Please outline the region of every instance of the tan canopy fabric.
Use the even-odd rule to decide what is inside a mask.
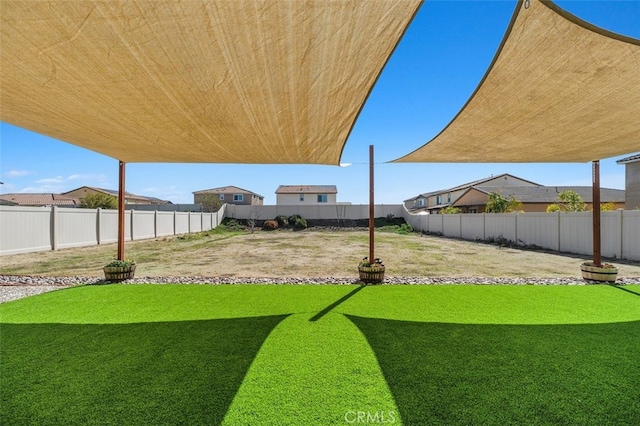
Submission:
[[[532,0],[527,9],[522,2],[518,3],[508,31],[490,69],[466,105],[442,132],[421,148],[395,161],[400,162],[586,162],[634,152],[640,148],[640,40],[617,35],[592,26],[547,1]]]
[[[0,117],[3,121],[128,162],[306,163],[338,164],[344,144],[368,94],[389,57],[419,7],[421,0],[280,0],[257,0],[43,1],[0,0],[1,44]]]

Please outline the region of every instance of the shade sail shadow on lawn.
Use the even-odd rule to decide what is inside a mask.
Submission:
[[[310,317],[309,321],[314,322],[320,320],[324,316],[330,312],[341,304],[345,302],[366,287],[365,285],[361,285],[346,295],[342,297],[319,312],[311,318]]]
[[[640,321],[619,323],[556,325],[507,325],[412,322],[348,316],[365,335],[375,354],[393,395],[404,423],[409,425],[428,424],[483,424],[492,425],[515,424],[640,424]]]
[[[246,318],[123,324],[2,324],[1,336],[0,420],[4,424],[147,424],[220,424],[248,369],[267,336],[287,315]]]

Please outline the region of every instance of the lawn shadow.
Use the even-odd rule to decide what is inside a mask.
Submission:
[[[309,319],[310,322],[314,322],[319,320],[338,306],[346,301],[352,297],[360,291],[366,287],[366,285],[361,285],[349,293],[328,306]]]
[[[429,424],[437,425],[478,424],[488,425],[519,424],[638,424],[640,414],[640,321],[621,323],[570,325],[494,325],[409,322],[348,316],[365,335],[373,350],[396,402],[403,423],[408,425]]]
[[[632,294],[638,296],[640,296],[640,293],[635,292],[619,285],[611,284],[609,284],[609,286],[615,288]]]
[[[7,424],[220,424],[224,417],[250,366],[268,335],[287,315],[248,318],[121,324],[2,324],[1,336],[0,423]]]

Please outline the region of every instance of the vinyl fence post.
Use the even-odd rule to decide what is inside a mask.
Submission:
[[[134,223],[134,209],[131,209],[129,210],[130,214],[130,240],[133,241],[134,239],[134,228],[135,230]]]
[[[52,206],[51,209],[50,233],[51,237],[51,246],[54,251],[58,249],[57,244],[57,211],[58,207],[56,206]]]
[[[97,207],[96,212],[96,236],[97,244],[100,245],[102,241],[101,231],[102,215],[102,209]]]

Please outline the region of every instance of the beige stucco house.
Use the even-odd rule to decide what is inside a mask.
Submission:
[[[640,209],[640,154],[635,154],[635,155],[618,160],[616,164],[625,164],[625,208],[628,210]]]
[[[497,176],[493,176],[460,185],[452,188],[440,190],[422,194],[404,201],[405,208],[413,213],[426,212],[432,214],[436,214],[446,207],[451,206],[470,188],[476,186],[509,187],[519,187],[523,186],[534,187],[541,186],[538,184],[506,173]]]
[[[67,197],[80,199],[80,200],[90,194],[101,193],[113,196],[118,197],[118,190],[113,190],[87,186],[83,186],[76,189],[62,193],[61,195]],[[152,197],[142,196],[129,193],[130,192],[125,192],[125,204],[141,204],[145,205],[154,204],[169,204],[172,202]]]
[[[200,204],[204,196],[211,194],[213,194],[218,197],[223,204],[248,205],[263,205],[264,197],[251,191],[234,186],[226,186],[222,187],[214,188],[203,190],[193,192],[195,204]]]
[[[276,191],[276,205],[304,205],[327,204],[337,204],[337,187],[334,185],[280,185]]]
[[[545,212],[548,206],[559,202],[558,195],[562,192],[571,190],[577,193],[587,205],[587,210],[592,210],[592,188],[588,186],[534,186],[512,187],[478,186],[473,186],[465,191],[452,205],[460,209],[461,213],[483,213],[490,193],[498,193],[507,198],[512,197],[522,203],[520,210],[524,212]],[[601,188],[601,203],[612,203],[615,209],[624,208],[625,204],[625,190]]]

